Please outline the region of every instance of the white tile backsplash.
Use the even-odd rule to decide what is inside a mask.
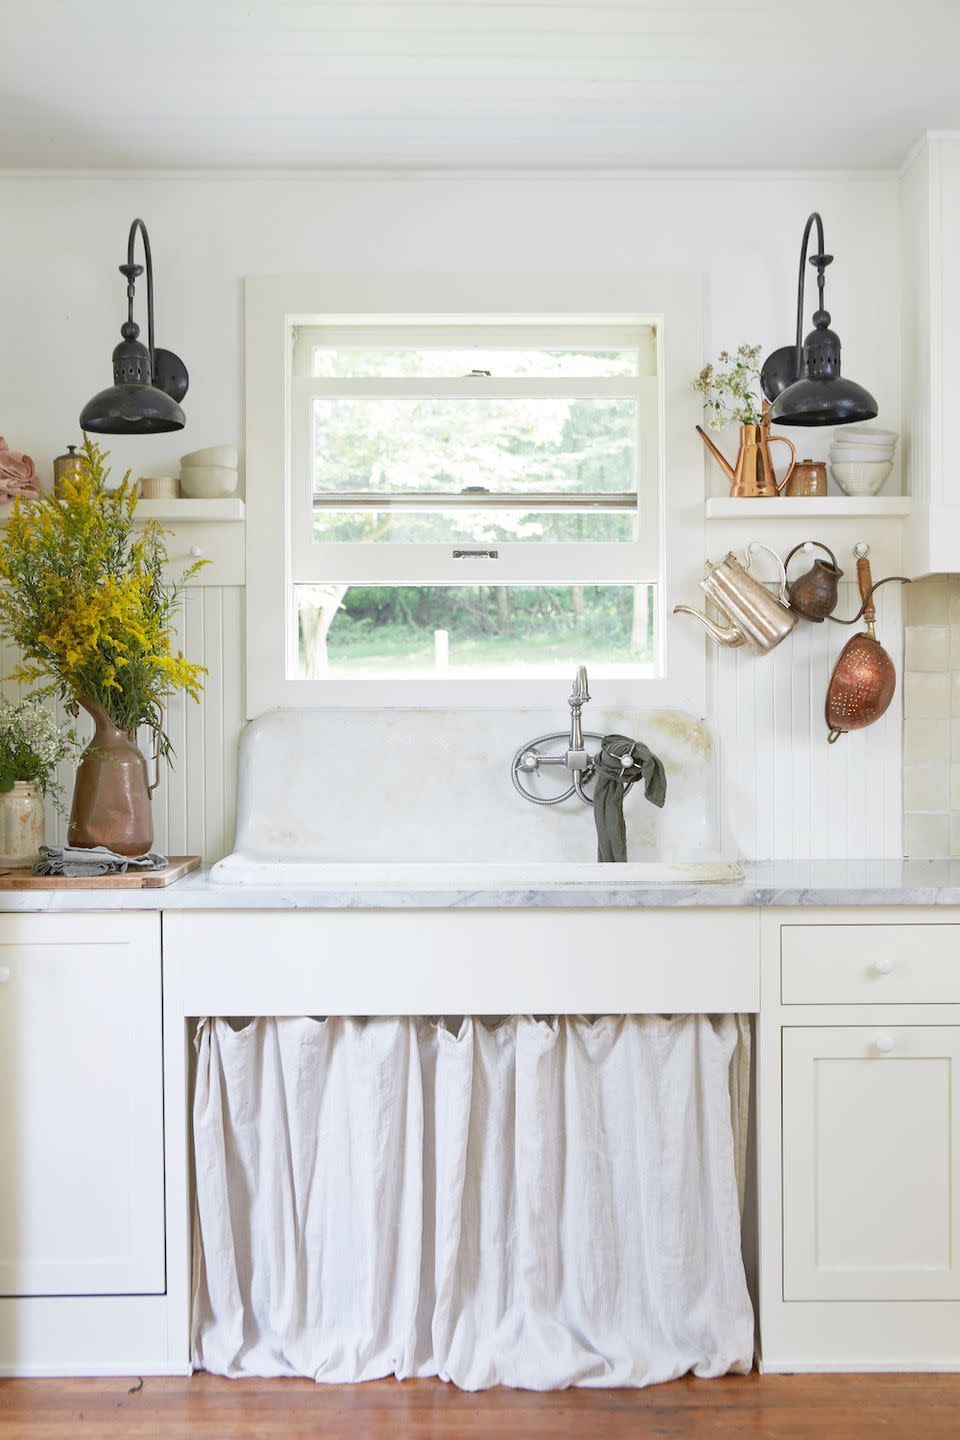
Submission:
[[[905,664],[908,671],[915,672],[944,672],[949,669],[950,655],[950,630],[948,626],[927,625],[911,626],[905,629]]]
[[[960,854],[960,577],[935,577],[905,586],[904,605],[905,625],[904,816],[904,851],[909,857],[937,857]]]

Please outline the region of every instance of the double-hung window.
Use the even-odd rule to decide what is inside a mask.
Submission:
[[[658,328],[642,321],[383,321],[365,317],[362,323],[310,321],[291,326],[292,365],[288,398],[288,601],[287,679],[429,677],[489,679],[572,673],[571,666],[589,656],[593,673],[643,677],[656,674],[660,553],[660,394]]]

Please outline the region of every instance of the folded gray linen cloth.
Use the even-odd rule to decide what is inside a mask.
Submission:
[[[164,869],[168,863],[166,857],[153,852],[134,857],[121,855],[102,846],[86,848],[72,847],[51,847],[43,846],[40,850],[40,859],[33,865],[33,874],[42,875],[72,877],[92,877],[115,873],[120,874],[130,871],[152,871]]]

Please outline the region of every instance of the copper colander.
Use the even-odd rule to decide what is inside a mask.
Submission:
[[[825,711],[829,743],[834,743],[843,733],[864,728],[881,718],[891,703],[896,687],[896,672],[891,658],[876,638],[874,629],[876,612],[872,597],[873,587],[869,561],[864,555],[857,559],[857,577],[864,605],[862,613],[866,626],[865,632],[854,636],[846,643],[837,660],[827,689]]]

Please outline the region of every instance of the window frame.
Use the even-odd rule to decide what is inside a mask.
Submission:
[[[516,562],[471,560],[468,575],[445,545],[331,543],[311,546],[312,553],[325,550],[323,580],[362,583],[542,584],[541,573],[557,584],[646,583],[658,584],[656,651],[661,670],[655,677],[620,676],[603,679],[604,698],[612,707],[674,703],[702,713],[705,693],[704,645],[692,627],[667,626],[666,619],[681,582],[685,599],[703,570],[703,466],[695,431],[700,409],[688,383],[701,364],[701,282],[698,276],[423,276],[412,277],[249,277],[246,282],[246,449],[247,713],[251,718],[273,707],[352,706],[394,707],[556,705],[556,678],[466,678],[452,670],[438,676],[327,677],[321,680],[292,679],[289,671],[296,644],[296,615],[288,599],[296,577],[294,559],[297,507],[302,518],[307,467],[295,452],[294,414],[311,388],[294,363],[294,334],[319,325],[333,333],[381,322],[386,336],[398,325],[448,335],[476,324],[493,343],[497,325],[529,328],[531,343],[538,330],[654,327],[657,349],[657,467],[641,464],[641,478],[657,485],[656,528],[645,547],[642,517],[638,543],[577,544],[520,542],[498,548],[518,552]],[[429,565],[411,575],[412,551],[433,551]],[[376,550],[375,574],[360,552]],[[652,499],[640,490],[640,515]],[[534,551],[549,552],[548,561],[536,560]]]

